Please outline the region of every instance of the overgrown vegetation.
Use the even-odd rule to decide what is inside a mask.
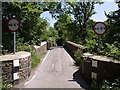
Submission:
[[[118,78],[113,78],[110,80],[102,80],[102,82],[96,83],[96,81],[93,81],[91,85],[91,90],[120,90],[120,77],[116,77]]]
[[[34,47],[27,44],[25,44],[18,42],[19,46],[18,44],[17,50],[20,51],[26,51],[31,53],[31,65],[33,69],[36,68],[39,63],[40,63],[41,59],[45,54],[45,52],[41,53],[36,53],[34,48],[32,48]]]
[[[2,35],[3,43],[2,41],[3,49],[2,54],[12,53],[13,51],[13,33],[9,31],[8,32],[8,27],[6,27],[9,19],[11,19],[13,17],[17,17],[19,19],[20,23],[20,29],[16,34],[16,41],[17,51],[29,51],[29,47],[35,45],[40,45],[41,42],[46,41],[50,41],[55,43],[58,38],[58,34],[57,30],[49,26],[49,25],[48,21],[42,18],[40,18],[40,15],[44,12],[43,7],[40,3],[36,2],[3,2],[2,5],[2,13],[3,11],[2,18],[3,22],[2,23]]]
[[[0,76],[0,90],[11,90],[9,89],[13,86],[10,84],[4,84],[2,78],[2,76]]]
[[[78,49],[74,52],[74,59],[75,57],[74,61],[75,59],[75,64],[79,66],[81,65],[82,56],[83,54],[82,50]]]
[[[38,54],[33,51],[31,51],[32,63],[31,64],[33,69],[41,62],[41,58],[45,55],[45,52],[44,52],[40,54]]]

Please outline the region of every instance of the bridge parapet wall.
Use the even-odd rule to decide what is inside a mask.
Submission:
[[[73,55],[76,50],[79,49],[83,51],[84,53],[86,51],[86,47],[82,46],[72,42],[68,41],[67,40],[64,44],[65,49],[69,52],[69,54]]]
[[[104,79],[110,79],[115,78],[119,76],[120,78],[120,61],[114,60],[111,58],[109,58],[105,56],[94,55],[89,53],[83,53],[81,64],[80,70],[87,82],[89,83],[93,80],[95,80],[99,82],[100,81]],[[79,49],[83,50],[83,52],[87,51],[85,50],[86,48],[81,46],[69,41],[68,41],[64,43],[66,44],[64,45],[67,50],[70,55],[73,55],[76,50]]]
[[[38,54],[39,53],[40,54],[44,52],[47,52],[47,45],[48,47],[47,42],[42,42],[40,46],[36,46],[36,45],[32,47],[34,48],[36,53]]]
[[[105,56],[93,55],[88,53],[84,53],[83,56],[83,61],[82,65],[83,63],[82,69],[82,73],[84,76],[86,80],[86,81],[91,82],[91,80],[97,80],[98,82],[105,79],[111,79],[115,78],[120,77],[120,61],[114,60],[111,58],[109,58]]]
[[[2,83],[8,84],[12,84],[12,85],[22,82],[27,79],[30,75],[31,69],[31,53],[23,51],[19,52],[16,52],[16,54],[11,54],[0,56],[0,66],[2,69],[2,78],[4,82]]]

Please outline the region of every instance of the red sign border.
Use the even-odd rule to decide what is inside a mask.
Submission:
[[[107,27],[105,23],[101,22],[96,22],[93,27],[93,29],[95,33],[95,34],[100,35],[104,35],[106,33]],[[95,31],[95,26],[99,23],[101,23],[105,25],[105,31],[104,32],[100,34]]]
[[[8,30],[12,32],[17,32],[19,29],[20,28],[20,21],[16,17],[14,17],[8,20],[8,25],[10,20],[15,19],[18,21],[18,28],[17,29],[13,31],[13,30],[10,30],[10,28],[8,27]],[[9,26],[9,25],[8,26]]]

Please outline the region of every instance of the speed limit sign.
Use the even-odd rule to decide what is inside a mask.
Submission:
[[[10,19],[8,22],[8,29],[12,32],[16,32],[18,29],[19,31],[20,23],[18,19],[14,17],[15,18]]]
[[[106,23],[100,22],[96,22],[93,27],[94,32],[98,35],[104,35],[106,31],[107,27],[105,24]]]

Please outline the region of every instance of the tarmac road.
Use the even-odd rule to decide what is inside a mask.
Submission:
[[[51,48],[51,50],[49,50],[46,56],[43,60],[42,62],[31,79],[27,82],[25,83],[23,88],[82,88],[79,90],[84,90],[84,89],[86,90],[87,86],[85,83],[85,82],[81,77],[79,72],[77,68],[74,64],[73,60],[65,50],[63,47],[55,47]]]

